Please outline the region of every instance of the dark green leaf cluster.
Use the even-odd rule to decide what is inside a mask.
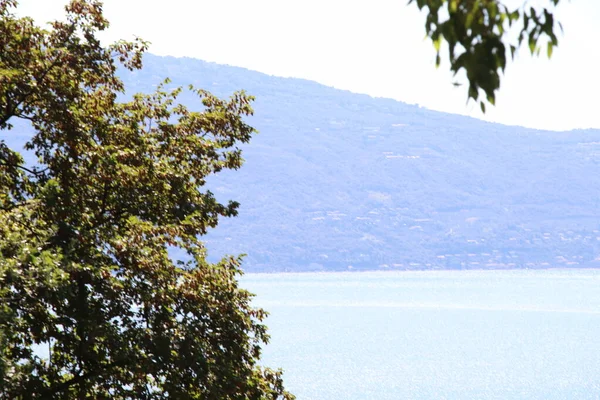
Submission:
[[[163,84],[151,95],[136,95],[129,103],[116,101],[124,86],[116,74],[118,60],[130,70],[140,69],[145,42],[121,42],[108,47],[101,46],[96,34],[108,26],[99,1],[73,0],[67,7],[67,19],[43,29],[11,12],[18,5],[12,0],[0,0],[0,131],[10,139],[14,121],[26,120],[35,131],[25,148],[37,158],[36,166],[27,165],[19,152],[0,141],[0,399],[164,399],[272,399],[293,397],[283,390],[280,372],[258,367],[261,345],[269,339],[264,325],[265,311],[251,307],[251,294],[239,288],[240,258],[227,257],[214,265],[205,260],[205,250],[198,238],[225,216],[235,216],[238,203],[219,203],[210,191],[200,191],[207,177],[225,169],[237,169],[243,164],[239,144],[248,142],[254,130],[243,118],[252,114],[251,97],[240,91],[225,101],[206,91],[188,87],[201,111],[193,111],[176,102],[183,89],[166,90]],[[172,259],[172,248],[187,253],[186,261]]]
[[[540,11],[531,6],[528,10],[525,6],[519,9],[511,9],[498,0],[409,0],[409,4],[415,2],[420,9],[425,9],[427,14],[425,26],[426,32],[432,41],[436,51],[436,63],[439,67],[441,60],[441,44],[445,41],[448,45],[450,68],[455,75],[462,69],[465,73],[469,83],[468,98],[478,101],[481,90],[485,94],[487,102],[494,105],[496,92],[500,88],[501,74],[505,70],[509,49],[511,58],[521,45],[526,42],[532,54],[540,54],[540,40],[547,39],[547,54],[549,58],[558,42],[555,32],[555,23],[552,9],[544,8]],[[548,0],[551,6],[556,6],[560,0]],[[480,101],[481,110],[485,113],[485,101]],[[512,30],[514,26],[517,30],[516,36]],[[516,38],[513,42],[511,35]]]

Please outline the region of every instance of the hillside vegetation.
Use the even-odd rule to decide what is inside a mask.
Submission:
[[[274,77],[248,70],[190,59],[146,55],[143,71],[120,72],[129,90],[149,92],[165,76],[171,77],[171,87],[192,83],[223,97],[240,88],[255,96],[255,116],[248,121],[261,132],[244,148],[245,165],[239,171],[223,173],[208,183],[219,200],[238,200],[241,204],[239,217],[225,220],[205,238],[212,259],[225,254],[246,253],[246,271],[337,270],[358,269],[444,269],[583,267],[600,266],[600,216],[600,130],[549,132],[483,122],[475,119],[432,111],[414,105],[338,90],[305,80]]]

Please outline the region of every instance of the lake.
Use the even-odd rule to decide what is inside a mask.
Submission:
[[[243,277],[242,285],[258,295],[254,302],[272,313],[267,322],[272,338],[264,353],[264,365],[284,368],[286,385],[300,400],[409,399],[600,399],[600,270],[572,270],[374,272],[250,274]]]

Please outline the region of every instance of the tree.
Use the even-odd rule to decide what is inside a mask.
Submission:
[[[488,103],[495,105],[495,94],[500,89],[501,74],[505,69],[508,57],[514,58],[515,52],[523,43],[527,44],[532,55],[541,53],[541,40],[546,39],[546,52],[549,59],[558,41],[555,31],[557,24],[562,31],[561,23],[555,21],[552,7],[557,6],[561,0],[546,0],[550,7],[537,10],[533,7],[526,8],[527,2],[521,8],[511,9],[498,0],[408,0],[427,12],[425,27],[427,36],[431,39],[436,51],[436,64],[440,66],[442,43],[446,41],[451,71],[456,75],[461,69],[465,71],[468,82],[468,98],[477,101],[482,91]],[[479,103],[485,113],[485,101]],[[516,27],[516,31],[511,30]]]
[[[10,136],[17,120],[24,120],[35,130],[25,149],[37,157],[37,165],[25,164],[23,155],[0,141],[0,399],[162,399],[265,399],[294,398],[283,389],[281,373],[257,366],[262,345],[269,339],[262,321],[267,313],[250,305],[251,295],[237,286],[241,260],[230,256],[213,265],[205,260],[205,249],[198,237],[217,224],[219,217],[236,216],[237,203],[220,204],[209,191],[201,191],[206,177],[223,169],[238,169],[243,163],[238,145],[248,141],[255,130],[244,121],[252,112],[251,97],[240,91],[227,100],[220,100],[206,91],[189,87],[198,97],[201,111],[195,112],[175,103],[182,89],[168,90],[162,84],[152,95],[137,94],[128,103],[116,100],[125,90],[115,71],[119,62],[130,70],[141,68],[146,42],[120,42],[103,48],[96,35],[108,26],[99,1],[73,0],[66,8],[66,20],[52,22],[47,30],[35,25],[31,19],[15,17],[16,0],[0,0],[0,133]],[[181,248],[189,257],[188,261],[171,259],[170,248]]]

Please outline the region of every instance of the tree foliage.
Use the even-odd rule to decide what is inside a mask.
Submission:
[[[439,67],[441,60],[442,42],[447,43],[450,68],[455,75],[462,69],[466,74],[468,82],[468,98],[477,101],[482,91],[489,104],[495,105],[495,95],[500,87],[501,75],[504,71],[509,57],[514,58],[515,53],[522,44],[526,43],[532,55],[540,53],[543,45],[546,49],[547,57],[551,57],[554,47],[558,45],[558,40],[555,32],[557,24],[562,30],[560,23],[555,21],[553,9],[561,0],[545,0],[549,5],[540,10],[533,7],[527,8],[527,1],[521,8],[511,9],[499,0],[409,0],[409,4],[414,3],[427,14],[425,28],[427,36],[431,39],[436,51],[436,63]],[[485,113],[485,100],[480,100],[480,106]]]
[[[176,103],[182,89],[167,90],[163,84],[151,95],[136,94],[128,103],[116,100],[125,88],[115,72],[119,62],[131,70],[140,68],[146,42],[119,42],[104,48],[96,35],[108,26],[99,1],[74,0],[66,7],[66,20],[52,22],[47,29],[36,26],[31,19],[15,17],[16,0],[0,0],[0,134],[10,137],[15,120],[26,120],[35,131],[25,148],[39,160],[36,165],[25,164],[23,155],[0,140],[0,399],[80,398],[109,399],[272,399],[293,397],[283,390],[280,372],[258,367],[261,345],[269,339],[262,321],[266,312],[251,306],[251,295],[237,286],[241,259],[229,257],[215,264],[206,262],[204,247],[198,237],[217,224],[219,217],[236,215],[237,203],[220,204],[209,191],[200,191],[206,177],[224,169],[237,169],[243,164],[238,144],[247,142],[255,130],[244,121],[252,112],[251,97],[240,91],[224,101],[206,91],[189,87],[199,97],[198,113]],[[175,247],[187,252],[188,261],[171,260],[169,249]]]

